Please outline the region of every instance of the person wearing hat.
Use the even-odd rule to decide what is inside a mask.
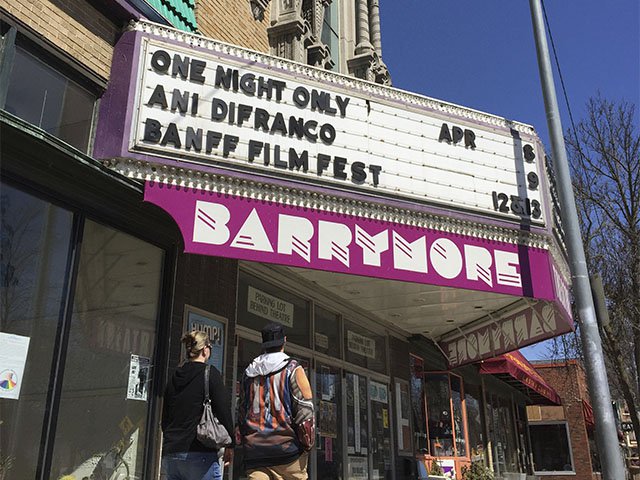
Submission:
[[[298,362],[283,352],[286,341],[283,326],[277,323],[270,323],[262,331],[262,343],[263,353],[254,359],[244,372],[241,383],[238,420],[240,437],[244,452],[244,459],[248,480],[304,480],[308,478],[307,471],[308,453],[313,446],[315,439],[315,421],[313,397],[310,385],[304,370]]]

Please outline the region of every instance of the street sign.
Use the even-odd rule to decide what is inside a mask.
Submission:
[[[624,432],[632,432],[633,430],[633,426],[632,422],[621,422],[621,430]]]

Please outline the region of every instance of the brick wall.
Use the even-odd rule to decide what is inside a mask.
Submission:
[[[582,399],[589,400],[584,371],[575,361],[570,363],[535,365],[536,369],[550,386],[560,395],[569,429],[574,467],[576,474],[570,478],[577,480],[591,480],[596,478],[593,473],[587,430],[583,412]],[[561,476],[544,476],[545,480],[566,480],[566,475]]]
[[[267,53],[270,50],[266,30],[269,25],[270,9],[265,12],[263,20],[259,21],[254,19],[251,12],[249,0],[196,0],[196,17],[199,31],[205,36],[228,43]]]
[[[184,308],[186,304],[228,319],[226,337],[225,351],[226,363],[225,382],[230,388],[233,375],[233,357],[235,333],[236,311],[236,292],[238,276],[238,264],[236,260],[198,255],[182,254],[178,256],[175,284],[175,292],[170,330],[169,353],[169,366],[168,375],[170,376],[182,360],[182,352],[181,337],[185,333]]]
[[[114,45],[119,28],[92,6],[85,0],[0,0],[0,9],[31,29],[48,43],[65,52],[87,68],[104,79],[108,79]]]

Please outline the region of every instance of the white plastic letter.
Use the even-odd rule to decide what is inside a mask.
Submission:
[[[440,238],[433,242],[430,249],[430,259],[435,271],[444,278],[448,279],[452,279],[458,276],[462,270],[463,265],[461,252],[454,242],[445,238]]]
[[[517,253],[499,250],[495,250],[494,255],[496,269],[497,283],[503,285],[515,287],[522,287],[521,276],[519,272],[519,261]]]
[[[347,267],[349,267],[349,245],[351,244],[353,237],[352,233],[348,226],[338,223],[323,221],[318,221],[318,258],[329,260],[335,258]]]
[[[466,275],[468,280],[480,280],[490,287],[493,287],[491,268],[493,261],[490,251],[482,247],[477,246],[465,245],[464,248],[466,268]]]
[[[392,236],[393,248],[394,268],[402,270],[411,271],[422,273],[427,273],[428,269],[427,265],[426,244],[426,238],[423,236],[410,243],[397,233],[394,230]]]
[[[232,247],[240,248],[257,251],[273,252],[273,248],[258,214],[255,207],[251,212],[234,238],[231,244]]]
[[[223,205],[215,203],[200,201],[196,201],[194,216],[194,222],[193,241],[196,242],[217,245],[223,245],[229,240],[230,234],[229,230],[226,226],[230,219],[230,211]]]
[[[385,230],[373,236],[370,235],[363,229],[359,226],[357,224],[355,228],[356,232],[356,244],[362,248],[363,254],[363,264],[380,267],[381,263],[381,254],[389,249],[388,235],[388,230]]]
[[[311,259],[311,246],[310,241],[314,233],[314,229],[313,225],[308,219],[301,217],[279,214],[278,239],[278,253],[290,255],[294,252],[310,263]]]

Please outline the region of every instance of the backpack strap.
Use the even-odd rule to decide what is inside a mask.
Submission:
[[[209,386],[210,365],[207,364],[205,368],[204,375],[204,403],[210,403]]]

